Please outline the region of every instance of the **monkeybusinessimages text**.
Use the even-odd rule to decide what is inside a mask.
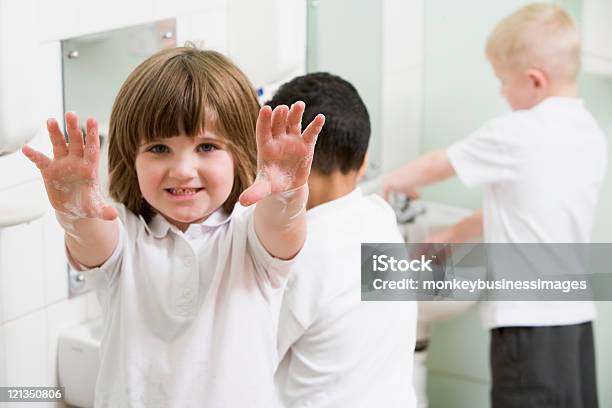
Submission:
[[[424,279],[422,275],[417,278],[409,277],[398,279],[374,278],[372,284],[374,290],[441,290],[474,292],[488,290],[545,290],[560,291],[564,293],[587,290],[588,286],[586,280],[549,280],[540,278],[532,280],[521,280],[501,279],[497,280],[485,279],[460,279],[456,278],[448,279]],[[428,259],[423,255],[416,259],[397,259],[393,256],[383,255],[372,255],[372,273],[406,272],[418,272],[422,273],[433,272],[433,259]]]

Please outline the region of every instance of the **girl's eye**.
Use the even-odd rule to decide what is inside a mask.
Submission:
[[[213,151],[217,149],[217,146],[214,145],[209,143],[202,143],[204,144],[200,144],[198,147],[199,150],[205,152],[209,152]]]
[[[164,153],[168,152],[168,150],[167,146],[163,145],[152,145],[148,150],[149,152],[156,153]]]

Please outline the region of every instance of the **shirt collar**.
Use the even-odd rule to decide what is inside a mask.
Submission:
[[[539,103],[536,107],[546,107],[550,105],[563,106],[568,106],[572,107],[581,106],[585,105],[583,99],[576,97],[550,96],[546,98]]]
[[[166,236],[170,230],[174,231],[176,233],[182,233],[179,229],[166,220],[167,219],[160,214],[155,214],[148,224],[141,215],[140,218],[144,225],[146,230],[157,239],[160,239]],[[185,232],[187,233],[190,229],[197,228],[205,229],[208,228],[216,228],[230,221],[233,214],[236,210],[237,204],[231,214],[227,214],[220,208],[208,216],[203,222],[191,224]]]
[[[338,208],[342,209],[346,206],[350,206],[351,202],[358,200],[363,196],[363,194],[360,187],[356,187],[353,191],[343,196],[338,198],[319,205],[307,211],[307,219],[311,219],[317,216],[322,213],[330,211],[334,211],[334,209]]]

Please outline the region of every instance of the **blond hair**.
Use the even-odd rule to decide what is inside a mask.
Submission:
[[[563,83],[575,82],[580,69],[581,49],[579,32],[572,19],[565,10],[558,6],[550,4],[532,4],[523,7],[501,20],[489,36],[486,47],[486,55],[491,62],[513,70],[522,70],[530,68],[538,68],[544,71],[550,76],[552,81]]]
[[[259,106],[253,87],[245,76],[228,58],[217,52],[186,47],[161,50],[141,63],[129,76],[120,89],[113,105],[109,128],[109,195],[148,222],[155,211],[144,199],[139,187],[135,166],[135,160],[140,146],[144,143],[180,135],[195,137],[205,129],[214,130],[228,146],[233,157],[235,178],[231,193],[222,206],[226,214],[231,212],[241,192],[253,182],[256,166],[255,128]]]

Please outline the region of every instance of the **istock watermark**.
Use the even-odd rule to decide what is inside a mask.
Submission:
[[[434,259],[428,259],[423,255],[421,255],[420,259],[396,259],[392,256],[382,255],[372,255],[372,267],[374,272],[399,271],[404,272],[408,271],[421,272],[427,271],[432,272],[430,265]]]
[[[362,300],[425,300],[534,301],[565,301],[612,300],[612,271],[610,257],[612,253],[612,244],[362,244],[361,258],[362,290]]]

